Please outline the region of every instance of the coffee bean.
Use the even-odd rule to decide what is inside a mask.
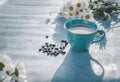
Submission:
[[[41,49],[39,49],[39,52],[43,50]]]
[[[67,53],[65,52],[64,50],[62,53],[63,55]]]
[[[54,56],[58,56],[58,53],[55,53]]]
[[[57,45],[53,44],[51,45],[54,47]]]
[[[58,50],[58,53],[61,53],[61,50]]]
[[[50,45],[46,45],[47,49],[49,46]]]
[[[53,44],[48,45],[51,47],[52,45]]]
[[[65,48],[68,44],[69,43],[65,43]]]
[[[62,50],[64,48],[61,47],[58,49]]]
[[[52,52],[51,55],[54,55],[56,53]]]
[[[63,40],[64,43],[68,43],[67,40]]]
[[[40,46],[43,48],[45,48],[45,46]]]
[[[45,36],[45,38],[49,38],[49,36]]]
[[[52,51],[54,48],[51,48]]]
[[[65,49],[64,45],[63,47],[63,51]]]
[[[49,51],[47,54],[48,55],[50,55]]]
[[[47,50],[43,50],[43,53],[47,52],[45,51]]]
[[[46,48],[44,48],[44,50],[49,50]]]
[[[49,43],[45,43],[46,47]]]
[[[62,43],[67,42],[65,40],[61,40]]]
[[[52,53],[50,52],[53,52],[49,50],[48,52]]]
[[[55,50],[58,50],[58,48],[55,48]]]
[[[51,55],[58,56],[60,54],[66,54],[66,52],[64,51],[66,47],[68,44],[69,43],[65,40],[61,40],[62,45],[61,43],[60,46],[58,44],[56,48],[56,44],[51,44],[47,42],[46,41],[45,45],[41,46],[41,49],[40,47],[39,52],[42,51],[42,52],[48,54],[46,55],[50,55],[53,56]],[[45,37],[48,38],[48,36]]]

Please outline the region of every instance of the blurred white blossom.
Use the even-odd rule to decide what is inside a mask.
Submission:
[[[70,2],[66,2],[64,5],[64,10],[61,12],[64,13],[64,17],[67,19],[75,19],[76,18],[85,19],[89,20],[93,18],[92,12],[91,11],[88,7],[88,3],[83,1],[75,1],[77,2],[74,1]]]
[[[1,56],[0,54],[0,82],[27,82],[27,78],[25,69],[23,64],[19,63],[17,63],[15,64],[9,56],[3,55]]]
[[[58,11],[58,16],[63,17],[67,19],[76,19],[76,18],[80,19],[84,19],[89,20],[93,19],[93,15],[92,12],[89,7],[88,1],[84,0],[86,1],[80,1],[69,0],[65,1],[63,5]],[[50,12],[50,16],[51,14],[53,12]]]

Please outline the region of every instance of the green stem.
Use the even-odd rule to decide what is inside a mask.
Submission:
[[[7,77],[8,76],[4,77],[4,78],[0,80],[0,82],[4,81]]]
[[[0,82],[3,82],[7,77],[7,76],[2,79],[0,79]],[[10,76],[11,76],[16,73],[14,72],[9,75]]]
[[[16,73],[14,72],[9,75],[10,76],[11,76]]]

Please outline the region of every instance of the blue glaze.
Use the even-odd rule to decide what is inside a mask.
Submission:
[[[66,30],[68,41],[70,43],[71,47],[72,50],[75,51],[79,52],[83,52],[88,50],[90,45],[93,43],[95,43],[101,41],[105,36],[105,32],[102,30],[97,30],[98,27],[97,26],[94,22],[91,22],[87,20],[79,19],[72,19],[74,20],[70,20],[66,22],[65,21],[64,27]],[[69,31],[67,30],[70,28],[74,28],[73,24],[74,25],[85,25],[90,26],[86,28],[91,28],[95,31],[93,33],[85,34],[76,34]],[[93,41],[96,36],[97,32],[98,34],[99,32],[103,33],[103,36],[102,36],[98,39],[94,41]]]

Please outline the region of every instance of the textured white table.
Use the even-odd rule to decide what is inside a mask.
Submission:
[[[116,28],[112,30],[110,30],[107,34],[107,45],[105,50],[99,50],[97,46],[95,45],[91,45],[89,54],[88,52],[80,54],[72,52],[69,50],[69,46],[66,50],[67,50],[67,54],[64,56],[60,55],[56,57],[47,56],[46,54],[40,53],[39,54],[38,50],[42,44],[43,44],[47,41],[54,42],[58,42],[62,39],[66,39],[65,32],[63,28],[64,20],[62,19],[56,19],[54,23],[55,24],[50,25],[48,24],[49,20],[48,21],[49,16],[48,12],[57,8],[64,1],[54,0],[46,0],[48,1],[42,0],[0,0],[1,1],[0,6],[0,55],[5,54],[9,55],[13,60],[23,62],[25,65],[29,82],[50,82],[53,76],[55,77],[62,77],[61,82],[63,82],[62,80],[66,78],[67,78],[71,81],[68,82],[75,82],[75,78],[77,78],[77,82],[85,82],[89,80],[89,82],[120,82],[120,53],[120,46],[119,48],[120,43],[120,39],[119,32],[120,28]],[[100,67],[99,62],[104,68],[104,73],[101,77],[96,76],[102,73],[103,73],[103,71],[101,67]],[[46,40],[45,38],[46,35],[48,35],[50,39]],[[119,19],[118,22],[115,26],[120,26]],[[96,61],[91,61],[91,57],[95,60]],[[54,76],[54,75],[56,71],[57,71],[56,75]],[[98,61],[99,63],[94,63]],[[64,72],[63,70],[68,70]],[[81,77],[78,79],[77,77]],[[110,24],[109,21],[108,24]],[[57,70],[59,68],[58,72]],[[114,21],[113,19],[112,22]]]

